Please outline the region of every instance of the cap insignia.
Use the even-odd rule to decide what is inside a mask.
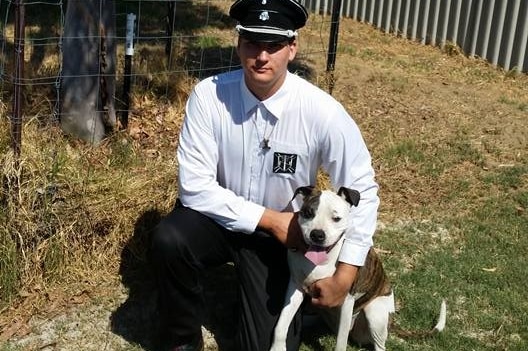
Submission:
[[[268,11],[262,11],[259,17],[259,18],[261,21],[265,21],[269,20],[269,15]]]

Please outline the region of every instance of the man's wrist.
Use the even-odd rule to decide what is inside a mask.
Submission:
[[[339,262],[337,265],[335,274],[334,275],[336,279],[339,284],[348,288],[351,288],[356,279],[357,273],[360,267],[343,262]]]

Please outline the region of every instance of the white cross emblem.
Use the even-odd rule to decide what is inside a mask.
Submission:
[[[285,173],[294,174],[296,170],[297,158],[297,154],[289,154],[274,152],[273,173]]]

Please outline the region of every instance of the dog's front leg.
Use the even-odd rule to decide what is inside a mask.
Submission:
[[[290,280],[287,291],[283,308],[280,315],[276,326],[275,326],[273,343],[271,347],[270,351],[286,351],[286,341],[289,327],[296,313],[303,301],[304,295],[302,291],[295,286],[297,285]]]
[[[347,347],[349,333],[350,333],[351,326],[355,301],[355,299],[352,295],[348,294],[342,306],[340,311],[339,322],[335,351],[345,351]]]

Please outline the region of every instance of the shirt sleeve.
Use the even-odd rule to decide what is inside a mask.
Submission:
[[[339,257],[339,261],[358,266],[363,266],[369,250],[373,243],[373,236],[375,231],[379,204],[378,189],[370,155],[363,138],[357,125],[347,112],[342,107],[332,114],[333,118],[329,119],[325,129],[326,133],[323,137],[322,155],[323,167],[328,173],[332,183],[336,190],[342,186],[359,191],[361,196],[357,207],[352,207],[349,216],[349,227],[346,233],[344,244]]]
[[[186,105],[185,116],[180,136],[177,157],[179,168],[179,197],[182,204],[208,216],[229,230],[247,233],[253,233],[265,209],[265,207],[246,200],[232,191],[223,187],[218,183],[217,178],[218,148],[214,133],[212,116],[214,107],[209,104],[205,104],[203,100],[207,98],[207,92],[197,94],[197,85],[190,96]]]

